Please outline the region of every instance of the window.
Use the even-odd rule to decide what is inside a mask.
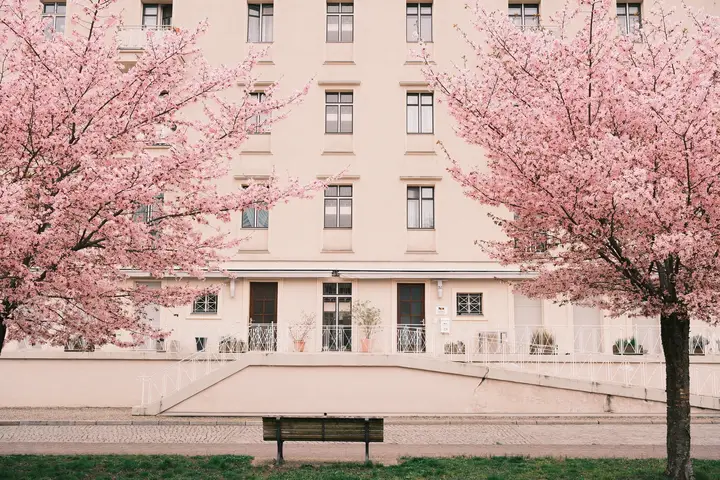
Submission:
[[[407,42],[432,42],[432,3],[407,3],[406,10]]]
[[[249,123],[250,133],[255,134],[270,134],[269,125],[265,124],[269,121],[269,112],[261,112],[249,119]],[[252,92],[249,97],[257,103],[261,103],[265,101],[267,95],[263,92]]]
[[[58,33],[64,33],[65,29],[66,11],[66,2],[48,2],[43,4],[43,19],[49,20],[48,31],[49,32],[53,30]]]
[[[619,33],[622,35],[637,35],[641,26],[641,3],[617,3],[617,21]]]
[[[329,43],[353,43],[354,17],[354,5],[351,3],[327,3],[326,41]]]
[[[325,133],[353,133],[353,92],[326,92],[326,126]]]
[[[204,352],[206,351],[207,343],[207,337],[195,337],[196,351],[199,352]]]
[[[210,313],[214,314],[218,312],[218,298],[217,294],[206,294],[196,299],[193,304],[193,313]]]
[[[347,351],[351,350],[352,340],[352,318],[351,314],[352,296],[352,283],[323,283],[323,350],[330,351]]]
[[[539,19],[539,4],[509,4],[508,13],[509,17],[513,24],[520,28],[531,28],[540,26]]]
[[[324,195],[324,228],[352,228],[352,186],[336,185],[331,185],[326,188]]]
[[[479,316],[483,315],[482,306],[482,293],[458,293],[456,296],[456,311],[458,316]]]
[[[408,229],[430,229],[434,228],[434,187],[407,187],[407,194]]]
[[[161,193],[155,197],[155,202],[145,205],[138,207],[133,216],[133,220],[136,221],[150,224],[157,216],[157,212],[159,212],[161,208],[162,204],[164,200],[164,194]]]
[[[273,9],[274,7],[272,3],[264,4],[248,4],[248,42],[253,43],[268,43],[273,42]]]
[[[263,229],[269,228],[269,211],[257,208],[245,208],[242,213],[242,228]],[[246,184],[241,188],[247,188]]]
[[[408,93],[406,102],[407,108],[407,133],[433,133],[433,93]]]
[[[170,4],[143,4],[143,12],[142,25],[146,28],[155,28],[160,27],[169,28],[172,24],[172,12],[173,6]]]

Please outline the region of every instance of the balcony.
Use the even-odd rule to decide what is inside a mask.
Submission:
[[[147,45],[150,39],[159,40],[166,34],[175,28],[170,25],[137,25],[133,26],[121,26],[118,36],[118,46],[121,51],[142,51]]]

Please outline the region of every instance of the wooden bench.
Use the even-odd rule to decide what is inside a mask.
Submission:
[[[329,417],[263,417],[263,440],[268,441],[277,441],[277,463],[283,463],[283,443],[287,441],[354,442],[365,442],[365,461],[369,463],[369,443],[374,442],[384,442],[383,432],[384,424],[383,418],[369,418]]]

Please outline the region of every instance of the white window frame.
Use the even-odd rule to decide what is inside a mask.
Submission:
[[[247,208],[241,211],[241,229],[261,229],[265,230],[269,228],[269,210],[264,210],[256,208]],[[258,226],[259,224],[258,212],[266,212],[265,224]],[[252,221],[250,222],[250,226],[245,226],[244,222],[247,211],[249,216],[252,210]],[[248,185],[243,185],[242,187],[243,189],[248,188]]]
[[[247,43],[273,43],[274,39],[274,3],[264,2],[266,3],[248,3],[247,14],[248,12],[247,39]],[[258,23],[257,32],[257,38],[251,38],[251,30],[250,25],[256,18]],[[257,12],[257,16],[250,14],[256,10]],[[265,23],[267,18],[269,26]]]
[[[406,132],[409,134],[434,134],[434,94],[431,92],[406,92]],[[430,123],[429,128],[423,120],[423,109],[430,108]],[[411,115],[410,114],[411,110],[415,111],[417,122],[410,122]],[[414,101],[416,103],[410,103]]]
[[[326,10],[326,43],[354,43],[354,3],[350,2],[328,2]],[[348,19],[349,21],[350,30],[349,28],[350,38],[344,38],[344,32],[343,27]],[[336,19],[337,31],[331,33],[330,26],[331,19]],[[330,11],[337,7],[337,11]]]
[[[484,316],[484,296],[483,292],[462,290],[454,292],[455,308],[455,313],[456,317],[460,318],[475,317],[480,317]],[[459,303],[463,296],[467,297],[468,302],[471,296],[479,296],[479,312],[470,312],[468,308],[465,312],[461,311]]]
[[[141,21],[143,29],[170,29],[172,26],[172,14],[173,4],[162,4],[142,3],[142,16]],[[149,8],[156,8],[158,12],[154,15],[147,15],[145,10]],[[165,24],[164,19],[165,21],[167,11],[170,11],[170,22]],[[146,23],[146,19],[151,17],[155,17],[155,23]]]

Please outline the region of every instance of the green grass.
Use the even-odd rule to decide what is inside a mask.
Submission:
[[[251,457],[233,456],[196,457],[169,456],[0,456],[0,480],[14,480],[127,479],[190,479],[194,480],[217,479],[268,480],[349,480],[372,479],[382,480],[419,479],[434,480],[438,479],[533,480],[551,479],[606,480],[630,479],[637,480],[663,480],[664,461],[651,459],[637,460],[611,459],[530,459],[518,457],[471,458],[464,457],[444,459],[422,458],[409,459],[395,466],[384,467],[379,465],[339,464],[291,466],[251,466]],[[720,461],[695,460],[697,480],[720,480]]]

